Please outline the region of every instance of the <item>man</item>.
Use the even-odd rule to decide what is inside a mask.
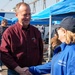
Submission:
[[[25,72],[25,67],[33,66],[34,65],[38,65],[42,63],[43,53],[43,45],[41,37],[41,34],[38,29],[30,25],[31,13],[29,5],[23,2],[20,3],[19,2],[16,6],[16,10],[15,8],[16,14],[17,19],[18,17],[18,22],[15,24],[9,27],[3,34],[2,43],[1,42],[1,47],[5,48],[8,51],[2,52],[2,60],[4,64],[8,67],[8,75],[26,75]]]
[[[0,30],[0,45],[1,43],[2,35],[4,31],[8,28],[7,25],[7,21],[8,20],[4,19],[1,21]],[[0,54],[0,71],[2,71],[2,67],[1,56],[1,52]]]

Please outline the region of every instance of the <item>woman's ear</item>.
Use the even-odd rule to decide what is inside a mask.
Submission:
[[[64,34],[68,31],[67,30],[63,28],[61,28]]]

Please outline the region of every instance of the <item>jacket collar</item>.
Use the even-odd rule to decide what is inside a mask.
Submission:
[[[54,50],[54,54],[61,52],[59,51],[64,51],[67,46],[69,49],[70,46],[75,48],[75,43],[65,44],[67,43],[63,43],[61,44]]]
[[[56,48],[54,51],[54,55],[55,54],[59,52],[64,50],[66,46],[66,43],[63,43],[61,44],[57,47]]]

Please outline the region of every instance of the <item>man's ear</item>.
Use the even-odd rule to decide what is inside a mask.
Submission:
[[[17,13],[15,15],[17,18]]]

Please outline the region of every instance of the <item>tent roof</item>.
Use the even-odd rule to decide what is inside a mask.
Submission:
[[[47,8],[40,12],[32,15],[31,18],[34,19],[44,19],[49,18],[50,12],[50,7]],[[47,11],[48,11],[48,12],[47,13]]]
[[[47,20],[32,20],[31,19],[30,24],[35,25],[49,25],[49,21]]]
[[[54,15],[63,14],[71,12],[75,12],[75,0],[65,0],[61,1],[49,7],[38,13],[32,15],[32,19],[45,19],[50,17],[50,15]]]
[[[61,2],[54,5],[50,7],[50,11],[51,15],[52,15],[65,14],[66,13],[75,12],[75,0],[65,0]]]

